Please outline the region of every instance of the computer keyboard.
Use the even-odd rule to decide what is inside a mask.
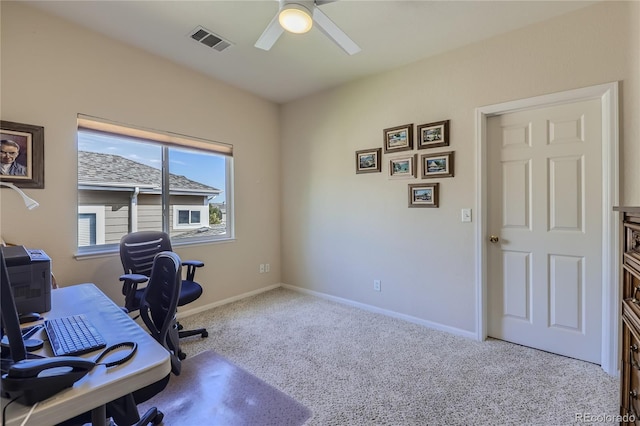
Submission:
[[[106,343],[100,334],[86,317],[85,315],[74,315],[65,317],[49,319],[44,322],[45,329],[55,356],[78,355],[106,347]]]

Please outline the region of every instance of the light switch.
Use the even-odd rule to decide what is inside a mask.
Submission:
[[[471,209],[467,208],[465,208],[461,210],[461,221],[464,222],[471,222],[472,220],[472,213]]]

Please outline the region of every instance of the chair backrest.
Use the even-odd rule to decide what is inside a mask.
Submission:
[[[163,251],[172,251],[170,239],[167,233],[160,231],[139,231],[124,235],[120,242],[120,255],[125,274],[138,274],[150,276],[155,255]]]
[[[140,315],[152,336],[171,353],[172,372],[176,375],[180,374],[180,361],[179,356],[180,350],[178,332],[176,321],[176,314],[182,282],[181,260],[175,252],[163,251],[154,256],[149,280],[143,294],[140,309]]]

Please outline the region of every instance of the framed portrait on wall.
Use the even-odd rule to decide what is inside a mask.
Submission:
[[[44,127],[6,121],[0,121],[0,180],[9,182],[19,187],[30,188],[44,188]]]

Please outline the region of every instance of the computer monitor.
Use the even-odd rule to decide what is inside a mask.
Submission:
[[[0,307],[1,329],[0,336],[7,336],[9,346],[9,350],[2,349],[2,372],[7,371],[10,365],[27,358],[27,353],[21,331],[19,319],[14,300],[12,289],[4,256],[0,250],[0,266],[1,270],[0,277],[1,290],[0,297]]]

